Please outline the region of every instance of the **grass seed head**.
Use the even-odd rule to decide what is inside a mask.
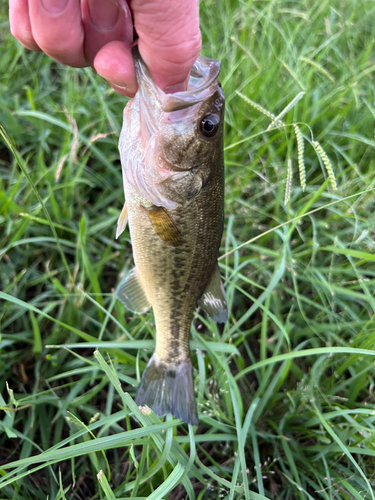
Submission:
[[[298,126],[299,125],[293,124],[295,134],[297,142],[297,149],[298,161],[299,175],[301,187],[304,192],[306,188],[306,173],[304,157],[304,142],[302,134]]]
[[[336,181],[331,162],[319,142],[315,141],[314,140],[313,144],[324,165],[326,169],[327,173],[331,186],[333,190],[337,190],[337,186]]]

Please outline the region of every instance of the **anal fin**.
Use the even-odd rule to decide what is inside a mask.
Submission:
[[[133,312],[142,314],[146,312],[151,306],[148,300],[140,282],[137,270],[135,267],[124,279],[119,285],[116,291],[116,296],[125,306],[125,307]]]
[[[228,318],[228,311],[224,287],[220,275],[220,274],[217,264],[202,296],[198,301],[198,305],[217,323],[225,323]]]
[[[174,246],[178,246],[181,240],[181,236],[173,221],[168,213],[164,208],[153,205],[151,208],[146,208],[142,206],[141,207],[147,215],[155,231],[160,238],[162,240],[168,244]]]
[[[128,209],[126,201],[125,202],[121,212],[117,223],[116,238],[117,239],[122,233],[125,229],[127,224],[128,218]]]

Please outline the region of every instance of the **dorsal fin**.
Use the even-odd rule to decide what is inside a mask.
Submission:
[[[173,221],[168,213],[164,208],[153,205],[151,208],[146,208],[142,205],[141,207],[147,215],[155,231],[160,238],[162,240],[168,244],[174,246],[178,246],[181,240],[181,236]]]
[[[147,312],[151,305],[146,296],[139,279],[137,269],[135,268],[131,270],[118,287],[116,291],[116,296],[125,306],[125,307],[133,312],[141,314]]]
[[[197,303],[215,322],[224,323],[228,320],[228,311],[224,287],[220,275],[218,266],[216,264],[215,268],[203,294]]]

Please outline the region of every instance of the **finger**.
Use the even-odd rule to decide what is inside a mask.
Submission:
[[[201,39],[199,27],[199,21],[198,0],[133,0],[132,7],[135,27],[139,37],[139,47],[140,53],[150,71],[152,77],[157,85],[167,92],[173,92],[184,89],[184,83],[188,76],[192,66],[198,57],[201,45]]]
[[[35,41],[41,49],[52,58],[64,64],[74,67],[83,67],[88,65],[84,55],[83,45],[84,41],[84,33],[81,21],[80,0],[29,0],[29,10],[32,33]]]
[[[34,39],[32,32],[31,25],[29,17],[29,13],[28,0],[9,0],[9,10],[10,30],[12,35],[25,47],[31,50],[38,51],[40,49]]]
[[[97,54],[94,60],[94,67],[97,72],[108,81],[113,88],[119,93],[130,97],[134,96],[137,89],[137,85],[135,71],[134,63],[131,51],[131,46],[123,42],[117,41],[113,41],[104,46]]]
[[[86,58],[91,64],[99,50],[107,44],[115,40],[131,44],[133,40],[133,24],[130,10],[126,0],[82,0],[82,19],[85,35],[84,51]]]

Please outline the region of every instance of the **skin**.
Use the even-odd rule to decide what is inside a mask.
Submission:
[[[191,67],[199,55],[201,44],[198,4],[198,0],[96,0],[9,0],[9,12],[11,33],[23,46],[31,50],[44,52],[55,60],[72,67],[92,66],[120,94],[132,97],[138,89],[131,49],[133,43],[134,27],[139,38],[138,44],[141,56],[147,65],[154,81],[166,92],[174,92],[184,90]]]

